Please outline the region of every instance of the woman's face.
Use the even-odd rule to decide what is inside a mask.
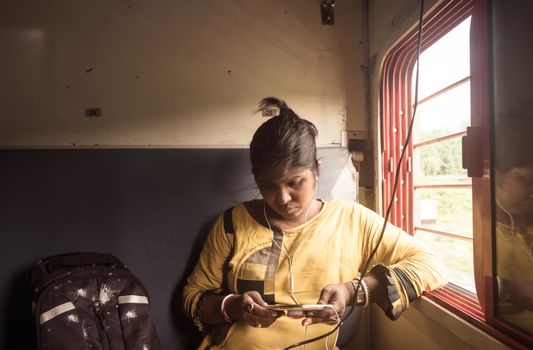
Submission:
[[[278,215],[277,219],[291,221],[303,221],[310,205],[314,199],[315,195],[317,178],[314,171],[308,168],[298,168],[286,170],[278,168],[272,168],[255,177],[260,192],[267,205]]]
[[[530,213],[533,211],[533,167],[517,167],[501,173],[496,173],[496,197],[501,206],[506,210],[512,214],[519,215]]]

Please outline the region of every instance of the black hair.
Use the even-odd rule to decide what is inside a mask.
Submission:
[[[273,97],[267,97],[260,101],[258,110],[262,111],[274,108],[279,109],[279,114],[263,123],[255,132],[250,145],[250,156],[252,167],[252,171],[255,177],[259,176],[265,170],[271,167],[282,167],[283,170],[305,167],[310,169],[318,175],[318,162],[316,156],[316,139],[318,132],[314,124],[300,117],[281,100]]]

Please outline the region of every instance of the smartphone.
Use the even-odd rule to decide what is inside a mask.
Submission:
[[[330,304],[277,304],[273,305],[269,305],[265,308],[275,311],[282,312],[288,316],[300,317],[304,317],[308,316],[309,312],[313,312],[331,309],[333,306]]]

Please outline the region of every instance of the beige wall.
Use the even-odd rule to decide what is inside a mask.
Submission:
[[[2,53],[0,107],[0,146],[35,145],[39,146],[98,145],[146,146],[150,145],[228,147],[247,145],[255,129],[264,119],[254,112],[260,98],[272,95],[285,99],[298,113],[318,124],[320,146],[340,144],[343,129],[365,129],[363,76],[360,66],[365,62],[362,47],[363,23],[362,0],[339,0],[335,9],[335,26],[321,25],[319,1],[300,0],[284,1],[280,0],[116,1],[47,1],[32,0],[28,1],[2,1],[0,5],[0,49]],[[86,118],[84,112],[86,107],[101,107],[102,117]]]

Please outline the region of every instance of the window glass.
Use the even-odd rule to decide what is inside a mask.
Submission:
[[[416,166],[415,170],[416,176],[415,181],[416,185],[441,184],[471,185],[471,180],[467,176],[466,170],[462,168],[462,152],[461,137],[451,139],[422,146],[416,149],[415,154]]]
[[[459,85],[419,105],[417,109],[416,123],[417,131],[414,143],[466,130],[466,126],[470,125],[470,83],[466,82]],[[445,71],[451,70],[455,67],[446,67]]]
[[[470,90],[470,17],[425,50],[420,56],[420,103],[417,109],[413,134],[414,141],[413,154],[413,220],[416,236],[430,244],[443,260],[448,269],[450,282],[462,288],[475,293],[472,234],[473,230],[472,209],[472,189],[471,182],[462,166],[462,155],[461,138],[470,122],[471,99]],[[413,73],[413,86],[415,77]]]
[[[533,49],[526,43],[530,42],[533,31],[531,24],[533,13],[533,3],[529,1],[493,1],[494,61],[493,71],[494,83],[494,146],[493,181],[495,199],[493,207],[496,266],[496,279],[497,289],[495,310],[497,318],[533,336],[533,156],[531,152],[533,148],[533,95],[531,91],[533,72],[530,68],[533,57]]]
[[[419,206],[418,210],[419,214],[415,226],[420,226],[450,233],[457,235],[472,238],[472,192],[470,188],[449,188],[443,189],[425,188],[416,190],[415,195]]]
[[[470,44],[469,36],[470,28],[470,17],[464,21],[438,40],[438,42],[425,49],[420,58],[419,98],[422,99],[458,81],[470,76],[470,58],[469,54]]]
[[[474,271],[473,264],[473,254],[472,256],[473,245],[472,241],[468,241],[447,237],[426,232],[417,229],[416,237],[426,243],[433,251],[444,263],[447,267],[449,275],[449,282],[461,287],[473,293],[476,293],[473,276]]]

